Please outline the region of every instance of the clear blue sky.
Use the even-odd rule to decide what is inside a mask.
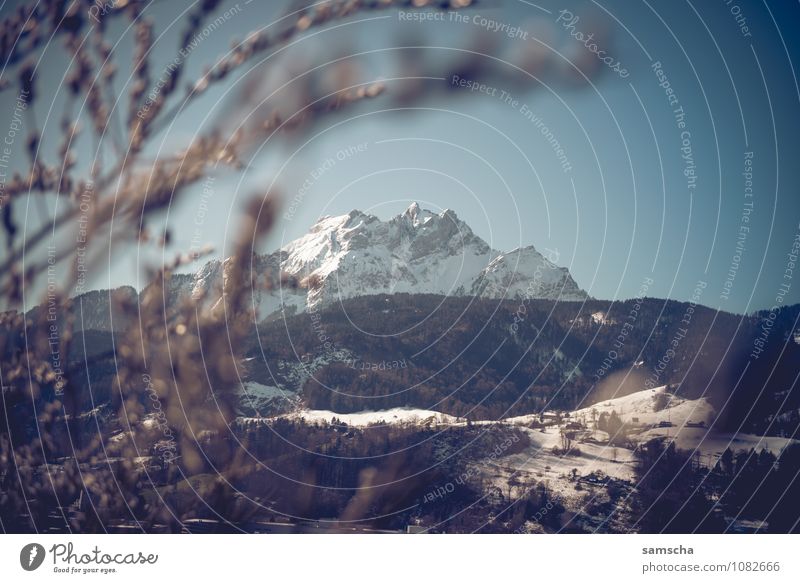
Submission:
[[[244,175],[218,176],[199,235],[222,252],[228,251],[245,193],[266,190],[273,178],[287,199],[293,198],[312,171],[330,157],[337,161],[304,193],[291,219],[283,221],[261,250],[270,251],[305,232],[320,215],[345,213],[356,207],[387,219],[415,201],[432,210],[451,208],[497,250],[527,245],[557,250],[579,285],[595,297],[607,299],[635,297],[646,277],[654,280],[647,293],[651,296],[688,300],[700,279],[708,283],[700,303],[739,313],[773,306],[781,282],[791,282],[787,303],[800,302],[800,270],[793,281],[784,278],[789,250],[800,230],[799,97],[796,76],[800,7],[795,3],[741,3],[738,22],[736,2],[603,2],[599,4],[539,2],[539,7],[509,0],[470,10],[466,22],[405,22],[392,13],[369,14],[385,17],[320,33],[314,44],[302,42],[279,63],[303,68],[303,54],[324,60],[335,57],[325,48],[346,40],[344,52],[378,51],[356,59],[366,78],[384,76],[398,44],[429,43],[434,58],[447,59],[469,46],[469,33],[483,33],[500,42],[503,31],[486,31],[490,21],[520,26],[526,38],[506,39],[488,51],[491,57],[511,61],[522,48],[537,47],[550,71],[513,95],[515,106],[494,95],[462,92],[451,99],[422,101],[417,106],[430,109],[395,113],[383,112],[380,98],[347,116],[333,118],[309,144],[295,143],[289,148],[271,149],[251,163]],[[231,39],[269,22],[271,7],[240,2],[241,10],[199,45],[188,64],[191,73],[228,50]],[[167,152],[206,127],[219,110],[221,91],[212,91],[188,110],[181,123],[159,134],[159,146]],[[92,276],[97,288],[145,282],[135,249],[127,249]],[[164,216],[175,236],[171,252],[190,246],[201,199],[198,192]],[[156,57],[166,63],[178,40],[170,22],[188,3],[156,3],[157,33],[167,32],[157,45]],[[574,37],[577,32],[594,34],[598,45],[630,72],[625,79],[616,74]],[[568,59],[578,59],[591,74],[589,83],[567,82]],[[722,298],[743,225],[748,229],[728,299]],[[672,104],[652,65],[658,62],[678,101]],[[745,197],[745,158],[752,153],[752,197]],[[42,70],[61,73],[59,55],[53,53],[42,60]],[[581,18],[570,28],[559,12],[565,5]],[[553,134],[550,141],[525,113],[527,108]],[[362,152],[336,160],[338,152],[363,143]],[[119,54],[130,54],[129,35],[121,40]],[[684,172],[689,165],[697,173],[693,189]],[[565,154],[559,161],[551,140],[557,139]],[[752,210],[743,223],[744,203],[752,201]],[[11,98],[6,91],[1,105],[7,112]],[[681,105],[686,117],[679,120],[673,110]],[[692,162],[683,157],[687,137]],[[561,163],[566,157],[572,169],[565,173]],[[44,81],[40,93],[55,93]],[[48,103],[37,117],[46,120]],[[57,128],[58,113],[47,122]]]

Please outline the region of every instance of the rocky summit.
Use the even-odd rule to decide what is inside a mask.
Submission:
[[[261,320],[281,310],[292,313],[319,308],[339,301],[362,296],[398,293],[431,294],[506,299],[547,299],[583,302],[588,296],[578,286],[566,268],[557,266],[531,246],[504,252],[493,249],[450,209],[436,214],[413,203],[404,212],[385,221],[356,209],[345,215],[321,217],[304,235],[271,254],[254,257],[252,268],[265,285],[254,287],[253,304]],[[219,304],[225,288],[227,260],[206,263],[191,279],[181,281],[182,291],[213,306]],[[307,283],[300,290],[280,286],[278,275],[291,276]],[[278,282],[267,286],[268,281]]]

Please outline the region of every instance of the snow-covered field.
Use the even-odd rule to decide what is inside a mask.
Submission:
[[[490,456],[472,461],[472,466],[485,482],[499,488],[501,492],[536,481],[545,483],[569,509],[579,513],[587,500],[602,501],[608,498],[605,477],[634,485],[636,462],[634,447],[656,437],[674,440],[678,448],[696,452],[698,462],[710,466],[727,447],[735,451],[768,449],[776,454],[795,440],[746,434],[725,434],[714,431],[715,412],[711,404],[704,398],[689,400],[666,393],[665,386],[603,401],[569,413],[561,412],[560,425],[554,414],[541,419],[539,415],[527,415],[496,421],[478,421],[473,425],[490,426],[498,424],[513,425],[528,436],[529,444],[524,450],[497,457]],[[324,410],[301,409],[279,416],[286,418],[301,418],[311,423],[331,422],[335,418],[348,425],[362,427],[381,422],[392,423],[432,424],[441,428],[467,425],[464,419],[429,410],[412,408],[395,408],[381,411],[366,411],[345,414]],[[604,413],[614,413],[625,423],[624,438],[619,445],[610,445],[608,432],[596,429],[596,420]],[[566,425],[575,423],[583,427],[573,426],[569,429],[572,450],[579,450],[578,455],[564,455],[561,451]],[[273,387],[250,387],[263,398],[274,398],[278,395]]]
[[[712,461],[729,447],[733,452],[752,449],[759,451],[766,449],[777,455],[787,444],[798,441],[787,438],[779,437],[765,437],[752,434],[740,434],[718,433],[701,428],[684,428],[661,429],[660,428],[649,430],[638,435],[638,441],[645,441],[654,437],[665,436],[674,440],[678,448],[689,451],[695,451],[710,458],[702,460],[703,464]]]
[[[295,404],[297,399],[297,395],[290,391],[256,382],[249,381],[241,385],[238,392],[239,400],[239,409],[248,416],[258,413],[262,415],[273,409],[277,406],[289,407]]]
[[[548,482],[551,489],[567,502],[578,502],[587,491],[575,489],[576,481],[570,477],[574,469],[578,477],[600,471],[611,478],[632,481],[634,477],[634,450],[601,443],[592,443],[591,439],[604,442],[609,438],[606,432],[594,430],[593,420],[603,413],[616,412],[620,419],[635,429],[626,435],[632,446],[659,437],[674,440],[679,449],[698,452],[700,463],[713,464],[726,447],[734,451],[768,449],[776,454],[794,440],[778,437],[764,437],[748,434],[726,434],[713,431],[715,411],[706,399],[689,400],[667,394],[665,398],[657,396],[667,389],[660,387],[604,401],[570,413],[563,423],[578,421],[590,429],[577,432],[579,437],[573,444],[581,451],[580,456],[566,456],[552,453],[553,447],[561,447],[561,430],[556,424],[539,429],[531,429],[526,426],[539,419],[539,415],[528,415],[504,420],[525,429],[532,443],[527,450],[498,460],[481,468],[483,475],[502,489],[512,475],[522,479],[527,475],[537,480]],[[658,411],[654,411],[657,397],[666,406]],[[704,422],[706,427],[686,427],[687,423],[696,424]],[[591,441],[581,441],[581,437],[588,437]],[[662,422],[670,425],[661,427]]]
[[[624,422],[646,427],[643,431],[630,433],[629,438],[636,443],[644,442],[656,437],[664,437],[674,440],[678,448],[697,451],[702,454],[714,456],[722,453],[727,447],[735,451],[754,449],[758,451],[766,448],[776,454],[793,440],[779,437],[766,437],[750,434],[732,434],[715,432],[713,428],[716,414],[711,404],[704,398],[689,400],[665,393],[666,388],[662,387],[640,391],[623,397],[607,400],[572,413],[570,417],[589,420],[595,415],[607,412],[615,411]],[[658,411],[654,411],[654,405],[659,394],[665,394],[666,406]],[[690,427],[686,424],[696,424],[705,422],[705,427]],[[667,423],[666,427],[658,427],[662,423]]]
[[[526,415],[495,422],[487,421],[475,423],[479,425],[508,424],[516,426],[528,435],[530,443],[526,450],[489,461],[483,461],[478,469],[484,477],[502,489],[507,488],[509,478],[523,479],[527,477],[546,482],[567,502],[578,502],[586,493],[585,489],[576,491],[576,480],[598,471],[613,479],[630,481],[634,478],[635,458],[633,449],[608,444],[608,433],[595,429],[595,420],[603,413],[615,412],[626,425],[626,436],[630,447],[657,437],[672,439],[680,449],[698,452],[700,463],[711,464],[729,446],[733,451],[768,449],[777,454],[792,440],[778,437],[763,437],[747,434],[721,434],[713,431],[715,411],[705,398],[690,400],[665,393],[665,386],[611,399],[571,412],[563,419],[562,424],[579,422],[585,429],[576,431],[572,446],[581,452],[577,456],[554,453],[553,449],[562,447],[562,428],[551,419],[546,427],[530,428],[531,423],[539,420],[539,415]],[[363,427],[376,423],[434,423],[438,425],[465,425],[465,420],[434,411],[410,408],[396,408],[382,411],[366,411],[346,414],[323,410],[299,410],[284,416],[304,419],[309,422],[330,422],[335,418],[349,425]],[[703,422],[706,427],[686,426]],[[655,411],[657,402],[662,409]]]
[[[569,419],[579,421],[588,426],[603,413],[616,412],[620,419],[627,423],[642,425],[651,425],[663,422],[669,422],[679,428],[689,422],[695,423],[703,422],[710,426],[715,414],[714,409],[706,399],[688,400],[666,393],[666,402],[664,408],[655,412],[655,405],[658,394],[665,394],[665,386],[640,391],[621,397],[609,399],[569,413]],[[539,415],[526,415],[506,419],[507,422],[516,424],[529,423],[537,419]]]
[[[538,430],[524,429],[532,442],[527,450],[501,458],[491,467],[483,468],[484,474],[490,476],[499,487],[500,482],[515,474],[519,478],[530,477],[538,481],[547,482],[552,490],[565,500],[578,499],[582,494],[575,490],[575,483],[570,477],[573,469],[577,470],[577,476],[586,476],[598,471],[614,479],[631,481],[634,473],[634,451],[621,447],[584,443],[574,444],[581,451],[579,456],[556,454],[552,453],[553,447],[561,447],[560,429],[556,427],[548,427]]]
[[[615,411],[624,422],[644,424],[656,424],[665,421],[680,427],[689,422],[703,422],[710,425],[713,420],[715,413],[710,403],[704,398],[689,400],[665,393],[666,387],[662,386],[652,389],[640,391],[625,396],[607,400],[571,413],[572,418],[585,418],[588,422],[592,417],[592,411],[598,416],[604,412],[609,413]],[[665,394],[666,406],[658,412],[653,409],[659,394]]]
[[[336,413],[325,410],[310,410],[306,409],[286,415],[290,417],[299,417],[311,423],[324,421],[330,423],[333,418],[339,419],[342,423],[355,426],[367,426],[374,423],[421,423],[430,421],[440,424],[453,424],[457,421],[455,417],[429,410],[409,408],[395,408],[381,411],[364,411],[356,413]]]
[[[768,449],[776,453],[793,440],[787,438],[765,437],[749,434],[724,434],[713,431],[715,412],[710,403],[704,398],[689,400],[666,393],[660,411],[654,411],[657,396],[665,392],[664,386],[611,399],[571,412],[562,422],[578,422],[585,426],[575,443],[586,453],[585,459],[569,458],[570,462],[586,469],[586,473],[599,469],[611,475],[630,460],[630,450],[590,441],[606,442],[609,436],[603,431],[594,430],[594,422],[601,414],[615,412],[629,427],[627,438],[633,444],[642,443],[656,437],[664,437],[674,440],[679,448],[698,451],[703,454],[719,454],[729,447],[734,451],[742,449]],[[435,411],[412,408],[395,408],[390,410],[337,413],[331,411],[302,409],[286,415],[292,417],[299,417],[311,422],[331,421],[335,417],[348,425],[365,426],[374,423],[413,423],[432,422],[447,425],[464,425],[465,420]],[[517,425],[529,433],[532,444],[527,457],[534,453],[539,457],[561,443],[560,428],[552,425],[540,430],[529,430],[526,426],[539,419],[539,415],[525,415],[502,420],[498,423]],[[254,383],[248,383],[247,392],[264,399],[290,397],[294,394]],[[537,471],[545,471],[548,464],[553,472],[560,464],[532,462],[530,467]],[[697,424],[702,422],[706,427],[688,427],[686,423]],[[496,422],[482,421],[478,425],[490,425]],[[588,443],[581,440],[586,437],[590,438]]]

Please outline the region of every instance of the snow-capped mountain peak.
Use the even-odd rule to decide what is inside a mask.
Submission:
[[[432,211],[422,209],[417,202],[413,202],[405,211],[402,216],[408,219],[413,227],[418,227],[427,223],[436,216]]]
[[[534,298],[582,300],[588,296],[576,284],[566,268],[556,266],[530,246],[503,253],[492,249],[449,209],[438,213],[422,208],[416,201],[402,213],[386,221],[357,210],[338,216],[325,216],[318,219],[305,235],[285,245],[279,250],[256,261],[256,267],[269,268],[311,283],[306,290],[255,290],[254,304],[260,308],[260,318],[287,307],[301,310],[312,309],[347,298],[388,293],[428,293],[448,295],[473,295],[491,298]],[[191,293],[197,297],[199,288],[206,292],[224,287],[224,262],[212,261],[197,272]],[[223,282],[215,286],[211,280],[221,277]],[[275,280],[278,273],[262,274]]]

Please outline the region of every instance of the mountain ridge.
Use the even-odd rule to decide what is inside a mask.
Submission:
[[[530,245],[505,252],[493,249],[449,208],[437,213],[423,208],[415,201],[404,212],[384,221],[373,215],[357,210],[341,215],[320,217],[304,235],[286,244],[272,253],[254,256],[253,268],[265,284],[253,290],[253,305],[259,308],[259,320],[281,310],[293,313],[316,309],[345,299],[387,293],[430,293],[451,296],[474,296],[496,299],[555,299],[563,301],[585,301],[590,296],[578,286],[567,268],[558,266]],[[195,273],[194,282],[184,293],[212,307],[219,306],[224,296],[228,259],[209,261]],[[280,282],[285,275],[295,278],[306,284],[300,290],[281,287]]]

